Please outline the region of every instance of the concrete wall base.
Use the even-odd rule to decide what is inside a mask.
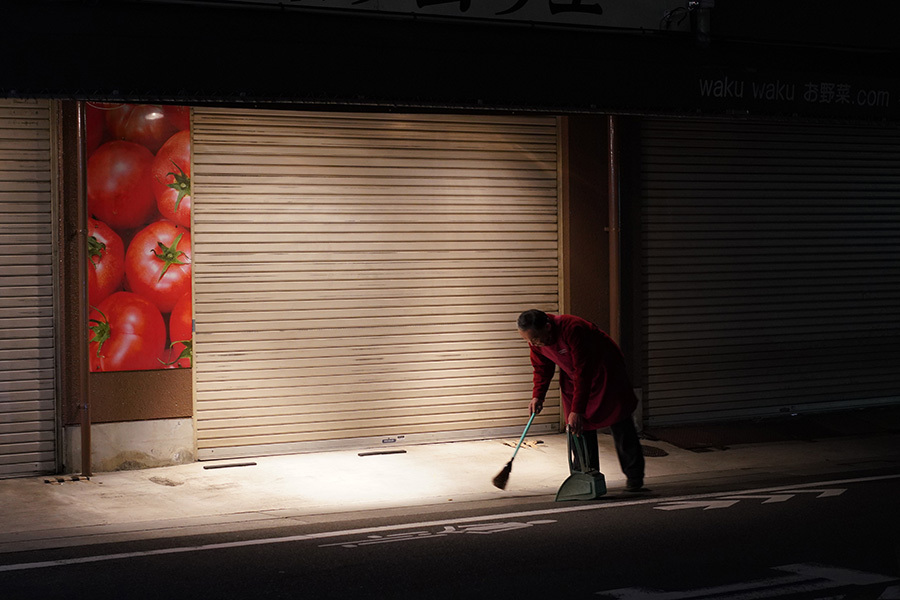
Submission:
[[[93,472],[103,472],[141,469],[190,463],[196,460],[193,420],[189,418],[95,424],[91,426],[91,459]],[[64,427],[64,473],[77,473],[81,471],[81,426]]]

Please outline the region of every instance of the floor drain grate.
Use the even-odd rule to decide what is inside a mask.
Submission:
[[[258,464],[255,462],[240,462],[238,463],[219,464],[211,465],[204,465],[204,470],[217,469],[231,468],[242,467],[255,466]]]
[[[89,481],[91,477],[83,476],[70,476],[68,477],[56,477],[49,479],[45,479],[44,483],[50,484],[57,485],[68,482]]]

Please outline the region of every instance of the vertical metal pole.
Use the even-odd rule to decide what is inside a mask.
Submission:
[[[89,383],[88,379],[90,367],[89,353],[89,340],[87,331],[89,311],[87,260],[86,158],[85,153],[85,109],[84,102],[80,101],[75,104],[75,124],[76,138],[73,150],[75,154],[75,171],[72,175],[76,185],[77,232],[74,253],[77,266],[76,272],[78,295],[78,306],[77,310],[78,320],[76,346],[80,353],[80,358],[77,362],[82,367],[77,370],[78,384],[78,404],[81,414],[81,475],[88,477],[92,476],[91,448],[91,421]]]
[[[558,155],[557,190],[558,278],[558,295],[559,313],[564,314],[571,310],[571,280],[569,269],[571,262],[568,250],[569,246],[570,219],[569,208],[570,183],[569,152],[569,117],[558,117],[557,142]]]
[[[619,159],[616,116],[608,115],[608,220],[609,242],[609,275],[610,337],[620,344],[621,324],[621,298],[620,247],[619,172]]]
[[[52,199],[51,216],[54,231],[52,244],[53,270],[53,302],[54,358],[55,421],[54,425],[55,453],[55,473],[62,473],[62,466],[67,466],[64,439],[63,400],[65,396],[63,376],[66,370],[63,366],[65,354],[64,347],[66,340],[64,311],[65,307],[65,289],[62,278],[67,271],[61,263],[66,250],[66,239],[64,235],[62,207],[64,172],[63,150],[62,143],[64,118],[62,113],[63,101],[53,100],[49,103],[51,107],[51,150],[52,162],[51,195]]]

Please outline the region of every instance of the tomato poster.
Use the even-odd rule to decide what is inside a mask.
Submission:
[[[126,371],[191,367],[192,356],[190,111],[189,107],[141,104],[87,103],[85,111],[85,132],[87,165],[89,344],[91,372]]]

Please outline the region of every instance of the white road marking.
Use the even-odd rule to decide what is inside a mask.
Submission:
[[[710,500],[699,500],[677,501],[669,502],[653,507],[658,510],[677,510],[699,508],[705,510],[727,508],[736,504],[743,499],[764,499],[763,504],[767,504],[788,501],[796,495],[802,493],[817,493],[816,498],[834,497],[842,494],[846,491],[844,487],[834,489],[818,489],[808,490],[798,489],[784,490],[773,493],[764,494],[730,493],[719,495],[718,499]]]
[[[444,537],[449,535],[468,534],[487,535],[527,528],[537,525],[556,523],[558,521],[545,519],[525,522],[509,522],[487,523],[457,526],[453,525],[446,525],[439,531],[418,531],[381,535],[369,535],[362,539],[353,541],[322,544],[318,547],[327,547],[338,546],[346,548],[353,548],[371,545]]]
[[[790,490],[784,490],[783,493],[797,494],[800,493],[819,493],[818,498],[831,497],[840,495],[846,491],[845,489],[792,489]]]
[[[791,564],[772,568],[792,575],[768,578],[735,584],[675,592],[670,592],[641,588],[624,588],[599,592],[595,594],[621,600],[686,600],[704,598],[708,600],[758,600],[768,598],[785,597],[841,587],[874,585],[895,582],[897,578],[859,571],[813,564]]]
[[[338,538],[412,529],[419,529],[466,523],[474,523],[552,515],[669,502],[679,502],[724,496],[722,492],[666,498],[647,498],[630,501],[569,505],[555,508],[457,518],[442,520],[323,532],[271,538],[263,538],[190,546],[175,547],[46,561],[0,565],[0,572],[16,571],[73,565],[143,557],[257,546],[262,545]],[[816,487],[887,480],[900,478],[900,474],[820,482],[794,486],[747,490],[731,494],[749,493],[754,494],[787,490],[792,491]]]
[[[794,494],[788,494],[778,493],[780,494],[756,495],[743,494],[739,495],[729,495],[723,498],[739,500],[742,499],[766,499],[761,503],[764,504],[783,502],[789,500],[794,497]]]
[[[653,507],[656,509],[665,511],[699,508],[705,510],[709,510],[727,508],[737,504],[740,500],[686,500],[684,501],[673,502]]]

